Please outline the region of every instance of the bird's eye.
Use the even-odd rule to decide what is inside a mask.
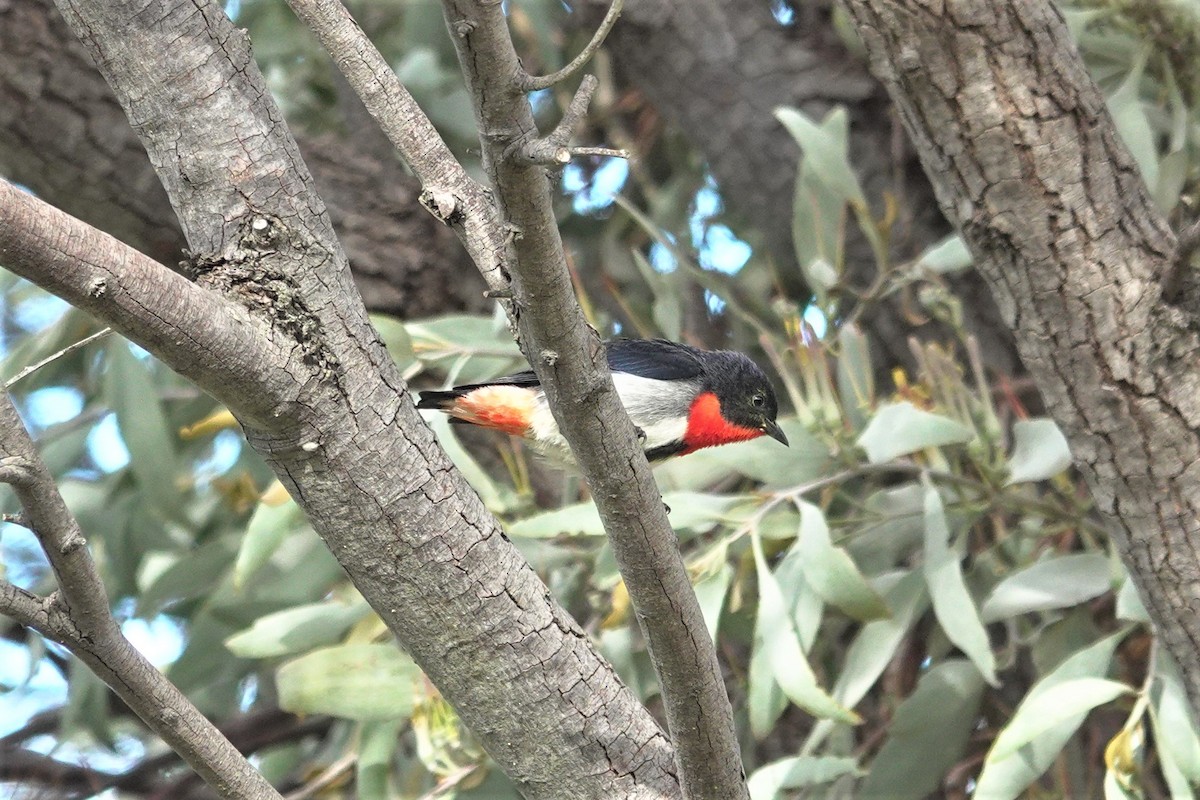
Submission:
[[[756,394],[752,396],[751,403],[757,408],[762,408],[765,404],[765,396],[761,394]]]

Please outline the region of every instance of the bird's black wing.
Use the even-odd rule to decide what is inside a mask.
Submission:
[[[648,340],[642,339],[622,339],[606,343],[607,358],[611,371],[624,372],[641,377],[659,380],[689,380],[702,376],[703,365],[698,355],[699,351],[689,346],[661,339]]]
[[[623,339],[605,342],[606,354],[610,370],[658,380],[689,380],[699,377],[704,370],[695,348],[666,340]],[[526,370],[514,374],[476,383],[457,386],[450,390],[421,392],[417,408],[445,408],[452,404],[454,400],[476,389],[488,386],[503,385],[534,388],[541,385],[533,370]]]

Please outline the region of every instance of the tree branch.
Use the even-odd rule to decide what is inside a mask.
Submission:
[[[353,288],[345,259],[295,146],[249,52],[248,43],[215,2],[184,0],[110,3],[99,0],[62,0],[65,15],[96,61],[138,132],[179,214],[205,288],[239,303],[281,349],[262,360],[255,375],[200,382],[241,420],[249,442],[275,471],[363,595],[505,771],[529,798],[656,798],[677,796],[669,744],[637,697],[624,686],[510,542],[425,426]],[[246,418],[240,396],[254,390],[271,407],[271,419]],[[178,352],[164,361],[196,380],[195,353]],[[495,251],[487,268],[501,273],[502,251]],[[446,204],[456,208],[460,198],[450,193]]]
[[[287,0],[293,11],[313,32],[355,90],[366,108],[422,183],[421,203],[430,213],[455,230],[492,291],[508,290],[504,237],[495,206],[483,188],[469,176],[455,158],[430,121],[375,47],[371,45],[343,5],[335,0]]]
[[[604,42],[620,15],[623,8],[624,0],[612,0],[607,12],[590,41],[574,59],[562,68],[546,76],[531,76],[522,69],[517,74],[516,82],[520,89],[527,92],[547,89],[565,80],[574,74],[586,64]]]
[[[230,742],[156,669],[124,637],[110,611],[107,595],[81,532],[6,393],[0,399],[0,482],[11,484],[50,563],[60,589],[44,605],[44,619],[30,620],[31,626],[67,647],[100,677],[215,790],[226,798],[276,798],[280,795],[238,752]],[[6,585],[0,591],[20,612],[27,611],[33,597],[16,589],[15,597]]]
[[[262,420],[270,420],[272,406],[258,389],[263,364],[280,360],[277,349],[254,329],[245,310],[196,285],[112,237],[60,211],[0,179],[0,264],[78,307],[107,321],[117,330],[168,363],[188,362],[190,376],[203,386],[226,386],[224,393],[246,414]]]
[[[539,134],[520,80],[521,70],[501,5],[457,0],[444,0],[445,14],[475,106],[486,168],[503,220],[514,235],[513,289],[521,347],[539,377],[558,425],[568,441],[592,493],[647,639],[657,671],[685,797],[747,797],[736,732],[718,661],[655,482],[632,425],[614,389],[603,348],[595,331],[586,323],[575,296],[553,210],[549,182],[543,169],[512,157]]]
[[[1173,255],[1175,238],[1150,198],[1133,159],[1117,134],[1102,96],[1085,71],[1060,12],[1038,0],[968,0],[943,6],[912,0],[844,0],[870,53],[873,70],[886,83],[946,213],[960,228],[1017,341],[1018,347],[1050,410],[1067,435],[1074,456],[1161,637],[1182,671],[1193,708],[1200,708],[1200,622],[1193,600],[1200,594],[1200,391],[1200,346],[1195,319],[1163,301],[1159,279]]]

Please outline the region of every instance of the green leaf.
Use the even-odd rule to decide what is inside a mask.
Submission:
[[[143,560],[138,582],[144,588],[137,601],[138,615],[150,618],[170,604],[209,595],[225,578],[234,558],[234,544],[226,537],[208,542],[189,552],[178,554],[157,553],[158,558],[147,558]]]
[[[966,270],[973,264],[973,258],[961,236],[957,234],[951,234],[922,252],[915,263],[917,268],[926,269],[939,274],[952,274]]]
[[[298,714],[324,714],[361,721],[382,721],[406,717],[411,713],[414,703],[414,682],[420,678],[421,672],[412,661],[393,645],[381,644],[345,644],[314,651],[284,664],[277,670],[276,679],[280,708]]]
[[[874,373],[870,355],[870,341],[853,322],[841,326],[838,332],[837,384],[842,406],[854,429],[859,430],[868,423],[868,410],[873,406],[875,396]]]
[[[710,636],[715,643],[717,639],[718,625],[730,584],[734,575],[734,568],[727,563],[723,563],[716,571],[694,584],[694,589]]]
[[[856,724],[861,721],[858,715],[833,700],[818,684],[815,676],[804,655],[780,586],[766,564],[759,535],[752,534],[752,546],[759,586],[759,602],[755,630],[755,650],[765,654],[775,680],[786,696],[799,707],[820,718],[829,718]]]
[[[519,349],[505,328],[502,320],[493,316],[456,314],[407,324],[413,351],[423,361],[436,363],[448,370],[454,370],[452,377],[457,383],[467,383],[491,378],[523,362]]]
[[[1120,619],[1133,622],[1151,623],[1151,619],[1140,598],[1138,591],[1131,578],[1127,574],[1117,594],[1116,609],[1116,616]]]
[[[1041,735],[1062,723],[1134,690],[1126,684],[1102,678],[1082,677],[1059,682],[1055,685],[1053,692],[1047,691],[1031,692],[1007,726],[998,735],[988,756],[989,759],[999,760],[1014,754]]]
[[[797,756],[782,759],[759,768],[750,776],[748,784],[751,800],[776,800],[784,790],[802,788],[827,783],[839,777],[856,772],[858,768],[857,761],[852,758],[828,756]]]
[[[965,660],[953,659],[934,666],[920,679],[916,691],[897,708],[889,730],[888,740],[870,765],[870,770],[857,795],[860,800],[920,800],[936,790],[947,770],[957,762],[969,742],[969,734],[978,721],[978,711],[983,689],[983,680],[977,669]]]
[[[1053,763],[1060,751],[1086,717],[1086,710],[1063,719],[1034,738],[1017,753],[1001,758],[990,752],[979,777],[975,795],[986,800],[1014,800]],[[1095,643],[1071,655],[1032,687],[1014,714],[1013,719],[1026,714],[1025,705],[1042,694],[1053,695],[1057,686],[1075,679],[1086,677],[1100,678],[1107,674],[1113,652],[1131,628],[1126,628]]]
[[[391,773],[392,759],[397,746],[399,734],[404,722],[401,718],[383,721],[363,723],[356,769],[355,796],[359,800],[387,800],[394,795],[389,792],[388,780]]]
[[[915,571],[901,577],[887,594],[887,601],[892,613],[891,618],[874,621],[863,627],[848,648],[845,659],[832,693],[839,702],[852,707],[862,700],[890,662],[897,648],[917,617],[923,613],[929,602],[922,575]]]
[[[1005,485],[1049,479],[1067,469],[1073,463],[1067,441],[1055,422],[1046,418],[1016,421],[1013,427],[1015,446],[1007,465],[1009,477]]]
[[[244,658],[269,658],[301,652],[337,642],[346,631],[369,612],[369,608],[364,601],[348,605],[330,602],[321,602],[288,609],[264,616],[255,621],[252,626],[226,639],[225,645],[234,655]]]
[[[817,123],[796,109],[782,107],[775,110],[775,115],[802,148],[804,166],[810,169],[827,186],[835,191],[845,200],[866,207],[866,200],[849,160],[848,147],[848,126],[845,109],[840,107],[831,112],[821,124]]]
[[[926,479],[924,510],[925,532],[925,560],[923,570],[937,619],[948,638],[972,660],[990,685],[999,686],[995,671],[995,660],[986,631],[979,617],[975,604],[966,587],[957,552],[950,546],[950,532],[940,495],[935,487]]]
[[[1104,555],[1084,553],[1048,558],[1009,575],[994,588],[981,607],[980,616],[985,623],[1006,619],[1026,613],[1076,605],[1111,590],[1110,563]]]
[[[287,535],[305,525],[303,512],[295,502],[289,500],[280,505],[271,505],[260,502],[252,515],[243,538],[235,561],[233,577],[235,587],[241,588],[270,558]]]
[[[793,547],[797,550],[805,578],[822,599],[859,621],[869,621],[889,617],[889,611],[879,596],[869,585],[845,550],[832,544],[828,527],[823,514],[819,508],[808,503],[800,503],[801,519],[799,534]]]
[[[865,450],[869,461],[875,464],[887,462],[894,458],[931,447],[968,442],[976,435],[971,428],[950,418],[917,409],[907,401],[881,405],[856,443]]]
[[[1108,108],[1118,132],[1140,169],[1146,185],[1153,187],[1157,185],[1159,168],[1156,138],[1140,96],[1140,86],[1147,53],[1142,52],[1124,82],[1107,100]]]
[[[180,514],[178,501],[181,493],[176,486],[175,438],[169,427],[159,397],[159,390],[150,371],[150,359],[144,361],[134,356],[126,340],[116,339],[107,347],[108,367],[105,376],[105,395],[116,414],[119,431],[130,453],[130,467],[147,500],[164,515],[176,518]]]
[[[1192,784],[1200,784],[1200,740],[1183,683],[1175,663],[1165,649],[1160,646],[1156,666],[1156,682],[1152,691],[1152,723],[1154,727],[1156,745],[1161,759],[1168,761]]]

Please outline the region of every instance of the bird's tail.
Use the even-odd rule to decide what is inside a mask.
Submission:
[[[460,389],[421,391],[417,405],[418,409],[424,410],[429,409],[445,411],[450,411],[460,397],[464,396],[468,392]]]

